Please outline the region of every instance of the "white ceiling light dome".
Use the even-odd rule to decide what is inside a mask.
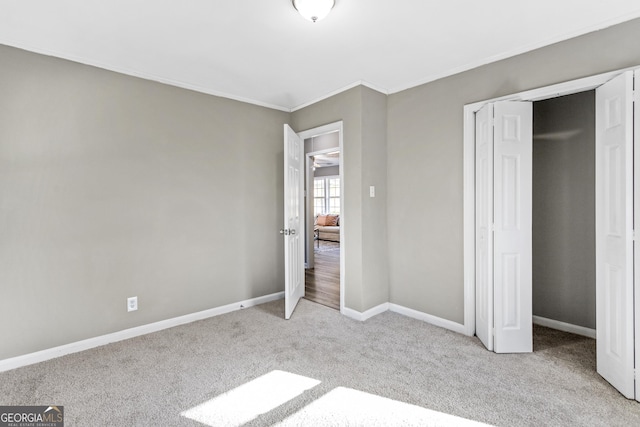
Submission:
[[[318,21],[326,17],[335,5],[335,0],[292,0],[293,5],[303,17],[313,22]]]

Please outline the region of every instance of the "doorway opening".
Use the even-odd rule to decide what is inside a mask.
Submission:
[[[595,188],[595,150],[596,124],[595,89],[568,95],[533,102],[532,238],[533,351],[559,352],[558,356],[579,368],[596,371],[596,307]],[[567,347],[575,349],[576,358],[567,357]]]
[[[485,344],[494,342],[500,334],[524,332],[531,327],[531,276],[521,275],[521,268],[528,268],[532,241],[530,237],[532,222],[524,214],[531,211],[530,171],[524,170],[531,164],[532,148],[527,155],[526,138],[519,127],[529,121],[525,106],[534,102],[587,91],[597,88],[596,106],[596,163],[595,197],[597,281],[596,316],[600,326],[597,331],[597,371],[626,397],[634,398],[634,347],[640,348],[638,328],[634,328],[634,311],[639,311],[638,292],[634,293],[633,266],[634,262],[633,215],[640,215],[638,192],[634,195],[634,179],[640,182],[640,174],[633,174],[634,152],[633,120],[637,129],[640,122],[638,115],[633,116],[633,68],[599,75],[476,103],[465,106],[465,245],[465,332],[470,335],[477,334]],[[483,201],[482,193],[484,186],[489,189],[490,200],[495,200],[495,221],[476,223],[476,219],[486,217],[483,205],[480,210],[481,216],[476,215],[476,187],[482,190],[477,200]],[[476,168],[476,152],[483,156],[485,148],[476,142],[495,141],[496,151],[477,159],[489,159],[489,168]],[[487,286],[477,287],[477,271],[487,271],[490,284],[496,283],[495,300],[493,289],[486,299]],[[506,246],[505,231],[522,233],[516,249],[523,248],[520,254]],[[553,138],[565,138],[574,132],[559,133],[549,132]],[[498,311],[488,329],[484,319],[493,319],[494,305]],[[479,129],[492,129],[477,135],[489,135],[478,139],[475,132]],[[482,111],[491,121],[476,120]],[[493,201],[487,211],[493,219]],[[493,255],[496,259],[495,274],[500,280],[494,278]],[[498,262],[508,262],[507,269]],[[636,165],[640,159],[636,150]],[[521,301],[513,306],[509,301]],[[489,257],[476,257],[487,253]],[[484,174],[485,169],[494,173]],[[533,138],[529,133],[529,145]],[[493,194],[494,177],[496,186]]]
[[[339,310],[340,306],[340,281],[341,229],[342,225],[340,220],[342,195],[340,161],[341,157],[339,131],[334,131],[304,139],[304,149],[306,161],[305,186],[305,214],[309,232],[307,235],[305,273],[305,299]]]
[[[345,276],[345,250],[346,244],[345,233],[346,219],[344,181],[345,174],[344,159],[343,122],[339,121],[297,133],[304,143],[304,215],[305,227],[304,242],[305,298],[344,312],[346,283]],[[315,213],[334,215],[338,218],[329,218],[329,225],[319,227]],[[314,198],[316,185],[318,189],[318,196]],[[330,292],[322,288],[329,286]],[[316,174],[318,179],[316,184]]]

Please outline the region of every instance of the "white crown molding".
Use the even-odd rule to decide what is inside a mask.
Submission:
[[[363,86],[367,87],[373,90],[381,93],[387,95],[391,94],[388,90],[372,83],[362,80],[358,82]]]
[[[390,95],[410,89],[441,79],[509,58],[574,38],[586,35],[590,33],[605,29],[640,17],[640,8],[639,10],[600,23],[595,25],[584,27],[582,29],[565,33],[562,35],[539,42],[534,43],[512,50],[491,56],[478,61],[471,62],[467,64],[447,70],[447,71],[429,76],[409,84],[398,86],[389,90],[388,94]]]
[[[228,99],[280,111],[291,113],[299,110],[361,85],[386,95],[390,95],[410,89],[444,78],[541,48],[617,25],[640,17],[640,9],[606,21],[539,42],[534,43],[512,50],[495,55],[438,73],[434,74],[413,82],[388,89],[374,83],[359,80],[304,103],[295,107],[288,107],[267,103],[249,98],[214,90],[201,86],[140,71],[110,65],[50,49],[40,48],[15,40],[1,39],[0,43],[10,46],[36,53],[59,58],[139,78]]]
[[[389,92],[387,90],[373,84],[366,82],[362,80],[358,80],[348,85],[305,103],[291,109],[290,112],[294,112],[324,100],[332,97],[346,91],[358,86],[364,86],[389,96]]]
[[[2,372],[37,363],[74,353],[147,334],[228,313],[284,298],[284,291],[247,300],[211,309],[185,315],[104,335],[32,353],[7,359],[0,360],[0,372]]]
[[[41,48],[13,40],[0,39],[0,44],[34,53],[74,62],[121,74],[156,82],[184,89],[254,105],[285,112],[290,113],[314,104],[346,91],[354,87],[361,85],[377,91],[386,95],[390,94],[387,90],[370,83],[360,80],[352,83],[346,86],[314,99],[295,108],[291,108],[263,102],[248,98],[213,90],[197,85],[155,75],[151,73],[143,72],[122,67],[116,67],[96,61],[50,49]]]
[[[74,62],[121,74],[156,82],[184,89],[245,103],[289,113],[293,112],[334,96],[360,85],[364,86],[389,96],[389,93],[387,90],[368,82],[360,80],[354,82],[348,85],[293,108],[267,103],[248,98],[213,90],[197,85],[155,75],[151,73],[143,72],[126,68],[113,66],[78,56],[61,52],[55,50],[36,47],[31,45],[13,40],[1,39],[0,44],[34,53]]]
[[[20,42],[13,40],[1,39],[0,44],[1,44],[35,53],[66,60],[130,76],[160,83],[214,96],[285,112],[291,112],[290,108],[263,102],[214,90],[197,85],[155,75],[151,73],[134,70],[122,67],[113,66],[96,61],[87,59],[82,57],[53,50],[36,47]]]

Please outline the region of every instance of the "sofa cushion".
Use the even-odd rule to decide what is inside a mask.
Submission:
[[[338,224],[339,216],[337,215],[329,214],[331,215],[327,215],[326,227],[327,226],[337,226]]]
[[[337,226],[339,216],[334,214],[330,214],[326,215],[318,215],[316,223],[316,225],[321,226]]]
[[[326,226],[327,224],[327,215],[318,215],[316,223],[319,226]]]

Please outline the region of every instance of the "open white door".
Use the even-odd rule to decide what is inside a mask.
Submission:
[[[623,394],[626,398],[634,398],[634,342],[633,243],[633,72],[626,72],[596,89],[596,288],[597,372]]]
[[[303,160],[304,147],[301,138],[285,123],[284,128],[284,229],[280,231],[285,237],[285,318],[289,319],[300,299],[304,296],[305,290],[304,257],[304,223],[303,186],[303,173],[304,169]]]
[[[475,125],[476,141],[476,241],[476,335],[489,351],[493,351],[493,328],[494,324],[493,311],[493,176],[493,104],[488,104],[476,113],[476,121]]]
[[[532,131],[533,111],[531,102],[518,102],[507,101],[494,103],[494,316],[495,328],[494,347],[496,353],[533,352],[532,324],[532,176],[533,144]]]

